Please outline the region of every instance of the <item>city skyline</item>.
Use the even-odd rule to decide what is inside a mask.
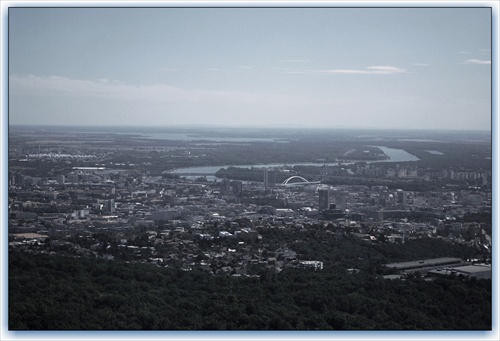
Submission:
[[[498,232],[498,72],[499,4],[491,1],[398,2],[282,1],[183,1],[117,2],[8,0],[1,2],[3,51],[2,179],[1,218],[4,223],[0,289],[2,303],[0,339],[44,337],[63,333],[66,339],[76,330],[83,341],[105,333],[106,337],[173,338],[226,334],[253,337],[318,337],[384,339],[386,335],[425,339],[462,335],[470,339],[498,339]]]
[[[180,125],[329,127],[334,128],[490,130],[492,117],[491,102],[491,8],[265,8],[9,8],[9,124],[74,125],[124,125],[159,126]]]

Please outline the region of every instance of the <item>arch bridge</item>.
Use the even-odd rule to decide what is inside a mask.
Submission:
[[[293,176],[288,178],[280,185],[285,186],[292,180],[295,179],[303,180],[301,182],[297,183],[294,182],[290,184],[306,184],[310,182],[306,179],[300,176]]]
[[[293,176],[288,178],[279,186],[283,187],[294,186],[305,186],[309,185],[318,184],[321,182],[319,181],[311,182],[304,178],[305,177],[297,176]],[[291,182],[289,181],[294,180],[296,179],[301,180],[298,182]]]

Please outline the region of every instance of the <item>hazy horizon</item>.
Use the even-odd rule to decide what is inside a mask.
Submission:
[[[14,8],[9,8],[9,125],[111,126],[200,126],[262,128],[298,128],[418,130],[491,131],[492,118],[491,81],[491,8],[464,8],[211,8]]]
[[[49,128],[78,128],[84,130],[101,129],[122,129],[131,131],[135,129],[142,130],[155,130],[159,131],[180,129],[181,130],[212,129],[231,130],[229,129],[244,130],[258,130],[262,131],[271,130],[306,130],[318,131],[322,130],[329,131],[347,131],[351,130],[356,131],[379,131],[402,132],[427,132],[431,133],[442,132],[458,133],[463,132],[476,133],[491,134],[492,130],[469,129],[423,128],[383,128],[361,127],[344,127],[340,126],[336,127],[302,126],[285,126],[271,125],[267,126],[249,125],[240,125],[238,126],[199,124],[158,125],[154,126],[146,125],[88,125],[66,124],[9,124],[9,128],[22,127]]]

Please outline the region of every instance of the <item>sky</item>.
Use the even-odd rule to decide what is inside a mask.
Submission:
[[[156,126],[197,125],[275,127],[326,127],[339,128],[491,130],[491,95],[492,25],[490,8],[404,8],[131,8],[17,8],[8,9],[9,124],[76,125],[125,125]]]

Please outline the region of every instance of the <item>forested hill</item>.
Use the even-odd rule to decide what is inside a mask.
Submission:
[[[215,276],[199,271],[185,271],[149,265],[90,259],[82,259],[17,252],[10,252],[9,257],[9,330],[259,330],[361,330],[370,329],[393,330],[491,330],[491,280],[471,280],[459,278],[438,279],[430,282],[419,278],[410,278],[406,280],[387,280],[364,271],[354,274],[335,268],[318,272],[290,269],[277,274],[263,271],[259,278]]]

